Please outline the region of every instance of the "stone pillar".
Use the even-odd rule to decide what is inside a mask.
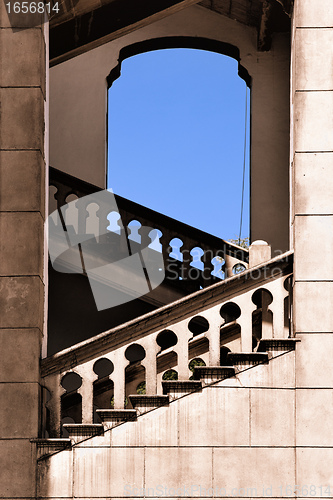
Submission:
[[[296,348],[296,451],[297,467],[296,472],[297,484],[305,484],[307,478],[314,485],[319,479],[321,484],[327,484],[331,478],[331,468],[329,464],[333,443],[333,372],[327,367],[333,351],[333,230],[333,70],[333,0],[295,0],[293,21],[291,103],[292,108],[291,157],[292,202],[291,225],[295,254],[294,277],[294,334],[302,341]],[[320,472],[315,472],[317,463],[321,463]]]
[[[4,2],[0,3],[0,94],[1,106],[0,139],[0,324],[0,453],[2,459],[0,470],[0,497],[13,499],[18,497],[35,498],[35,454],[30,439],[38,437],[39,427],[39,366],[44,318],[44,227],[45,205],[45,148],[44,144],[46,87],[45,78],[46,43],[43,24],[35,28],[27,28],[30,21],[26,14],[16,17],[15,26],[11,26]]]

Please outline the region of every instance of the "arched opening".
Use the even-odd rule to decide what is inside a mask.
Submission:
[[[227,44],[215,44],[207,40],[169,38],[140,44],[121,50],[120,57],[122,74],[120,79],[120,65],[111,72],[109,77],[108,112],[108,185],[119,195],[224,239],[236,239],[239,235],[243,186],[245,122],[247,126],[245,154],[245,163],[242,237],[249,237],[249,202],[250,94],[246,87],[251,84],[249,74],[238,64],[239,56],[238,49]]]

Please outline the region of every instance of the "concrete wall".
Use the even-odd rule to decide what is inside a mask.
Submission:
[[[50,72],[50,114],[51,126],[50,149],[50,162],[52,166],[100,186],[105,187],[106,169],[106,112],[107,92],[106,77],[117,64],[120,49],[140,41],[170,36],[200,37],[229,43],[240,49],[240,64],[247,69],[253,80],[252,91],[252,140],[251,163],[252,176],[251,191],[251,240],[263,239],[269,242],[274,250],[285,250],[289,249],[288,236],[289,204],[288,181],[289,139],[289,61],[290,51],[288,34],[274,36],[272,50],[266,53],[259,53],[256,48],[257,38],[256,30],[242,25],[230,19],[198,6],[194,6],[176,14],[52,68]]]
[[[44,236],[45,198],[45,160],[47,152],[44,142],[46,85],[45,74],[46,44],[43,27],[27,28],[29,21],[27,15],[17,16],[13,28],[8,17],[4,1],[0,6],[0,55],[1,65],[0,74],[1,112],[0,135],[0,270],[0,454],[1,458],[0,477],[0,498],[35,498],[35,473],[36,465],[30,439],[38,436],[39,408],[39,365],[44,315]]]
[[[149,497],[178,498],[213,497],[253,498],[291,496],[285,494],[286,485],[295,485],[294,451],[295,421],[294,417],[295,399],[295,353],[291,351],[270,361],[269,365],[261,365],[242,372],[236,377],[205,388],[201,392],[188,395],[163,407],[140,416],[137,421],[125,423],[99,436],[78,444],[72,449],[41,460],[39,464],[37,493],[39,498],[110,498]],[[146,487],[146,495],[139,491]]]
[[[296,358],[296,411],[297,477],[307,476],[312,478],[313,484],[332,484],[332,468],[326,465],[332,460],[333,410],[332,404],[333,380],[331,370],[325,369],[333,348],[332,281],[333,277],[332,254],[333,200],[332,196],[333,128],[333,8],[331,0],[296,0],[295,5],[293,31],[292,91],[291,95],[292,111],[291,176],[293,188],[291,229],[295,254],[294,285],[294,331],[303,342]]]

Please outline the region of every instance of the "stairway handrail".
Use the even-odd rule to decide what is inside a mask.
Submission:
[[[156,330],[167,327],[182,319],[198,314],[202,311],[211,307],[217,303],[230,300],[234,297],[266,283],[277,279],[282,276],[290,275],[293,271],[293,251],[291,250],[268,261],[203,289],[195,292],[167,305],[97,335],[46,358],[41,361],[41,376],[45,377],[51,374],[70,369],[84,362],[103,355],[103,353],[114,350],[127,343],[130,338],[134,342]]]

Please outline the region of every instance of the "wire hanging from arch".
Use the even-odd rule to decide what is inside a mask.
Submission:
[[[247,137],[247,115],[248,109],[247,111],[248,105],[248,88],[246,84],[245,89],[246,87],[245,104],[245,125],[244,142],[243,163],[243,169],[242,188],[241,203],[240,224],[238,243],[240,246],[241,240],[241,236],[243,219],[244,203],[245,180],[246,162]]]

